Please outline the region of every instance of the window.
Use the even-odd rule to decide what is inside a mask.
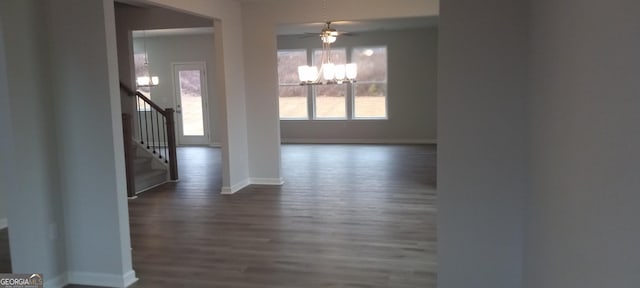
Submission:
[[[348,89],[347,84],[340,84],[338,85],[327,85],[313,86],[314,104],[314,119],[347,119],[347,95]],[[330,55],[332,63],[346,63],[346,49],[332,49]],[[322,55],[322,50],[319,49],[314,51],[313,60],[313,65],[317,67],[321,67]]]
[[[362,47],[352,49],[352,61],[356,63],[359,71],[357,81],[354,85],[353,118],[387,118],[387,102],[386,98],[387,92],[387,58],[386,47]]]
[[[303,65],[307,64],[307,50],[279,50],[278,53],[279,104],[280,116],[281,119],[308,119],[308,87],[299,85],[297,67]]]
[[[356,120],[371,119],[387,119],[387,47],[354,47],[349,50],[345,48],[336,48],[331,50],[331,60],[335,63],[344,63],[353,62],[358,65],[357,83],[348,84],[301,86],[298,77],[297,67],[310,64],[320,67],[322,50],[318,49],[310,50],[301,49],[295,50],[278,50],[279,107],[281,120],[300,120],[315,119],[319,120],[352,119]],[[312,53],[309,58],[307,53]],[[307,60],[312,57],[312,61]]]
[[[145,62],[145,54],[143,53],[135,53],[134,55],[135,77],[136,80],[139,77],[145,77],[149,76],[149,71],[148,66]],[[151,94],[150,87],[148,86],[141,86],[136,88],[136,89],[148,98],[151,99]]]
[[[135,53],[134,56],[135,78],[148,76],[149,74],[148,66],[145,62],[145,53]],[[150,107],[140,98],[136,97],[137,101],[136,106],[138,111],[150,111]],[[138,91],[151,100],[151,90],[149,86],[141,86],[136,88],[137,92]]]

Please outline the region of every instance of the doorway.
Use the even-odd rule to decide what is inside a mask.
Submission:
[[[206,66],[205,62],[192,62],[190,63],[176,63],[172,64],[172,68],[174,77],[174,82],[176,102],[176,114],[178,141],[178,145],[208,145],[210,141],[209,137],[210,133],[208,115],[208,100],[206,74]]]

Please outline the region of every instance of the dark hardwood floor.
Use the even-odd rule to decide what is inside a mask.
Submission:
[[[9,243],[9,238],[8,229],[6,228],[0,230],[0,273],[11,273],[11,263]]]
[[[162,185],[129,202],[134,269],[140,279],[132,288],[167,287],[234,287],[238,288],[289,287],[293,288],[312,287],[436,287],[436,201],[435,182],[436,147],[431,145],[284,145],[282,149],[282,171],[286,184],[282,186],[251,186],[233,195],[221,195],[220,154],[217,148],[179,148],[180,182]]]
[[[134,263],[134,268],[140,280],[133,287],[385,287],[436,287],[436,239],[435,146],[347,145],[284,145],[282,149],[282,171],[286,184],[281,187],[265,186],[251,186],[233,195],[219,195],[221,184],[219,150],[208,148],[183,148],[179,150],[181,182],[160,187],[142,194],[140,198],[129,202]]]

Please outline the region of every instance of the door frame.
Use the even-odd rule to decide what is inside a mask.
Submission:
[[[177,145],[184,146],[210,145],[211,138],[210,115],[208,84],[208,78],[206,61],[192,61],[188,62],[171,62],[174,100],[174,106],[176,113],[176,118],[175,120],[177,125],[176,133]],[[201,87],[203,114],[203,122],[204,136],[183,136],[182,126],[182,107],[177,107],[179,104],[182,106],[178,72],[186,69],[178,69],[182,66],[189,66],[193,67],[193,70],[201,70]]]

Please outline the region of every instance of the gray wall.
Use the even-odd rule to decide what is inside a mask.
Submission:
[[[394,31],[383,31],[364,33],[351,37],[340,37],[333,47],[344,47],[349,48],[359,46],[387,46],[388,78],[388,120],[280,120],[282,142],[341,142],[345,141],[350,142],[435,142],[437,137],[436,128],[437,95],[436,91],[437,71],[437,45],[438,31],[435,27]],[[318,37],[299,38],[301,36],[278,36],[278,49],[310,48],[315,49],[322,47]]]
[[[529,103],[531,134],[531,192],[528,198],[526,240],[525,287],[594,287],[638,287],[640,280],[640,225],[640,178],[637,174],[640,170],[640,56],[640,2],[619,0],[612,1],[582,0],[533,0],[531,51],[531,97]]]
[[[214,24],[212,20],[197,16],[152,6],[148,7],[136,7],[116,2],[115,6],[118,52],[118,64],[120,81],[135,90],[135,81],[133,63],[133,56],[132,52],[133,42],[131,31],[136,30],[166,29],[177,28],[204,27],[210,27]],[[131,112],[135,109],[130,97],[123,95],[122,104],[122,110]]]
[[[113,0],[96,1],[64,0],[51,5],[50,10],[49,36],[51,64],[50,78],[52,83],[53,106],[58,144],[57,155],[61,159],[58,167],[66,227],[65,231],[69,280],[73,283],[96,283],[95,274],[101,274],[105,282],[101,286],[121,285],[136,276],[132,271],[126,188],[123,142],[118,77],[115,23]]]
[[[164,29],[177,28],[200,27],[209,27],[213,25],[213,20],[183,13],[176,12],[171,10],[152,6],[148,7],[136,7],[120,3],[116,3],[115,8],[117,32],[119,73],[122,82],[126,83],[133,86],[134,82],[133,69],[133,59],[131,54],[132,44],[131,31],[136,30]]]
[[[63,211],[57,171],[59,160],[56,156],[57,150],[52,95],[48,75],[49,69],[47,53],[48,45],[47,39],[42,35],[48,35],[47,24],[47,8],[36,0],[2,0],[0,4],[0,19],[3,29],[5,57],[2,62],[7,70],[6,85],[2,85],[2,103],[0,112],[3,116],[0,134],[2,145],[0,152],[0,157],[7,182],[0,182],[1,190],[6,191],[7,213],[11,221],[10,239],[13,273],[32,273],[36,271],[43,273],[50,279],[65,272],[66,257],[65,252]],[[49,230],[56,227],[57,237],[52,237]]]
[[[1,190],[12,192],[6,194],[11,228],[10,238],[13,272],[20,273],[40,272],[44,274],[47,287],[62,287],[68,281],[73,283],[117,287],[122,287],[134,280],[135,274],[132,269],[125,182],[115,40],[115,27],[112,1],[59,0],[54,3],[28,0],[2,0],[0,4],[0,20],[4,29],[4,47],[6,54],[2,62],[7,71],[6,83],[0,91],[2,103],[0,113],[10,120],[0,127],[3,138],[1,152],[2,172],[7,172],[7,182],[0,183]]]
[[[526,130],[525,101],[527,93],[527,66],[528,0],[522,0],[448,0],[441,2],[439,39],[438,102],[438,255],[439,259],[438,286],[445,288],[473,287],[478,288],[521,287],[523,255],[523,203],[526,190]]]
[[[634,1],[526,1],[495,0],[491,1],[453,0],[442,2],[440,20],[438,190],[439,287],[636,287],[640,280],[640,253],[636,246],[640,241],[640,231],[637,227],[640,180],[636,172],[640,170],[640,112],[640,83],[636,79],[640,72],[640,39],[638,35],[640,4]]]
[[[11,116],[8,110],[9,104],[10,106],[7,86],[6,63],[5,56],[3,27],[2,14],[0,14],[0,107],[7,107],[0,110],[0,133],[12,133],[11,125]],[[5,161],[0,161],[0,219],[6,219],[7,215],[6,208],[6,195],[10,189],[8,184],[10,180],[9,175],[11,168],[9,162],[4,157],[5,155],[0,152],[0,154]],[[0,137],[0,151],[13,151],[13,146],[10,142],[12,141],[7,137]]]
[[[162,107],[167,108],[176,108],[175,89],[173,81],[172,63],[183,62],[206,62],[207,72],[206,76],[208,96],[209,126],[211,144],[219,144],[219,137],[216,129],[213,103],[214,104],[215,99],[214,58],[214,38],[213,34],[208,34],[204,35],[165,36],[153,37],[147,37],[146,44],[149,60],[149,67],[152,74],[158,76],[161,82],[159,86],[151,88],[151,99]],[[134,38],[134,53],[144,53],[144,38]]]

